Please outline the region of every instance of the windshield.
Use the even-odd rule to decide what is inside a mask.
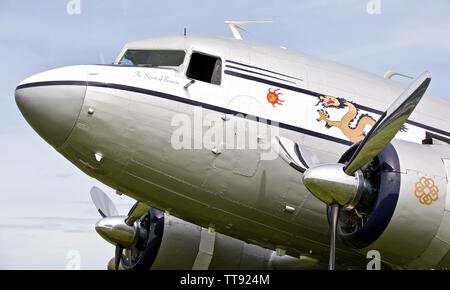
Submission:
[[[176,67],[180,66],[183,62],[185,57],[185,52],[177,50],[137,50],[131,49],[126,51],[119,63],[121,65],[143,66],[154,67]]]

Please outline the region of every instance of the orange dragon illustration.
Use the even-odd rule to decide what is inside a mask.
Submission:
[[[320,96],[319,101],[317,105],[322,104],[326,108],[334,108],[341,109],[348,108],[347,112],[340,121],[330,120],[330,115],[326,110],[322,109],[318,110],[319,115],[318,122],[322,121],[322,120],[326,122],[325,127],[328,129],[332,127],[338,127],[342,132],[351,142],[355,143],[360,141],[365,138],[365,134],[364,129],[368,126],[373,126],[376,122],[376,120],[367,114],[362,114],[358,119],[355,126],[352,126],[351,123],[358,117],[359,111],[353,103],[342,98],[338,98],[330,96]]]

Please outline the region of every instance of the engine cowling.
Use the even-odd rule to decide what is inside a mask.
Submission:
[[[450,202],[447,202],[449,171],[450,157],[450,149],[447,144],[437,145],[424,145],[396,140],[390,144],[367,166],[362,171],[365,178],[364,192],[355,208],[349,211],[342,211],[339,218],[338,234],[345,244],[357,249],[364,254],[373,249],[379,250],[383,261],[406,268],[430,268],[446,262],[445,258],[450,248]],[[344,163],[354,152],[356,146],[351,148],[342,158],[340,162]]]

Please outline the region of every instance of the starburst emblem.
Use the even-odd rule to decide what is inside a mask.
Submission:
[[[277,92],[281,89],[276,89],[272,91],[270,88],[269,88],[267,96],[267,100],[271,103],[274,108],[276,104],[277,105],[283,105],[284,100],[281,100],[279,96],[283,94]]]

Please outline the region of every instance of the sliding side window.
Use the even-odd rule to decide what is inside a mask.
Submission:
[[[220,58],[200,53],[194,52],[191,57],[191,60],[187,72],[187,77],[191,79],[202,81],[217,85],[221,85],[222,73],[222,62]]]

